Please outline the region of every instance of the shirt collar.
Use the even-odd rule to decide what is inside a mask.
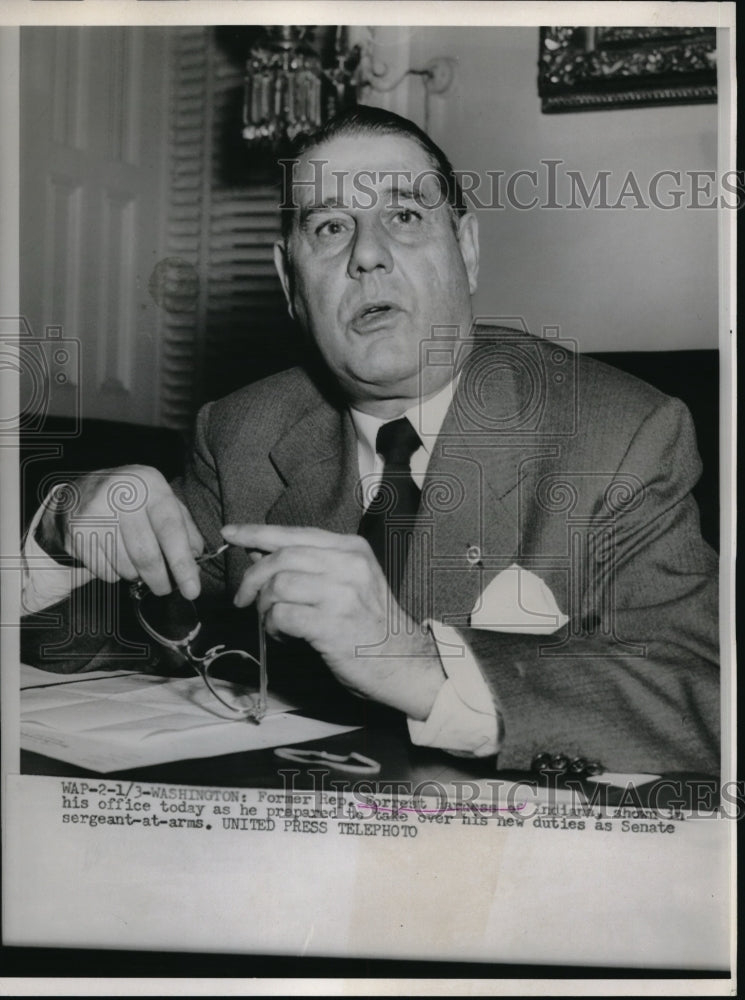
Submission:
[[[418,435],[426,452],[430,455],[439,434],[447,412],[451,405],[457,379],[450,382],[435,394],[425,400],[418,400],[400,415],[408,418]],[[376,417],[353,408],[349,408],[358,440],[372,463],[376,454],[376,442],[378,430],[382,425],[395,417],[384,419]]]

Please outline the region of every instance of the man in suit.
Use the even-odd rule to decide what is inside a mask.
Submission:
[[[78,560],[75,582],[142,578],[157,595],[169,592],[172,578],[185,597],[228,595],[239,610],[256,602],[270,635],[315,653],[335,681],[359,696],[404,713],[412,740],[465,755],[498,755],[499,767],[525,767],[541,750],[600,760],[613,771],[717,770],[719,714],[715,558],[702,540],[690,491],[701,469],[685,407],[632,378],[519,331],[474,325],[471,306],[478,270],[477,220],[463,207],[448,159],[417,126],[387,112],[360,107],[299,142],[286,180],[282,238],[274,252],[290,311],[314,344],[316,362],[248,387],[201,410],[192,462],[183,480],[171,487],[152,469],[129,470],[145,487],[139,509],[121,515],[114,552],[97,543],[95,520],[121,471],[81,480],[75,515],[49,507],[33,529],[44,551]],[[225,540],[231,544],[224,561],[200,579],[194,555]],[[47,607],[58,596],[29,575],[29,609]]]

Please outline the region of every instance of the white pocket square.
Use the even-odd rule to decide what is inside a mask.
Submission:
[[[537,634],[554,632],[568,622],[568,617],[561,612],[549,587],[535,574],[514,563],[494,577],[481,594],[471,613],[471,627],[503,632]]]

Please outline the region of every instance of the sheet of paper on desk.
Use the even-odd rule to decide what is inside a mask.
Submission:
[[[21,662],[20,667],[20,686],[22,690],[27,688],[41,686],[47,687],[49,686],[80,682],[127,675],[135,672],[130,670],[110,671],[91,671],[83,673],[61,674],[40,669]]]
[[[21,747],[101,773],[192,758],[205,757],[303,742],[343,733],[358,727],[336,725],[289,713],[296,707],[270,693],[267,714],[260,724],[227,720],[211,711],[213,700],[199,677],[172,679],[133,674],[117,675],[71,683],[23,689],[21,697]]]

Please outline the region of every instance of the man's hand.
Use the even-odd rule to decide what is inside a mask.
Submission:
[[[75,480],[71,486],[72,500],[69,504],[58,504],[45,511],[37,532],[37,541],[49,552],[63,550],[80,561],[93,575],[110,582],[123,578],[130,580],[141,578],[155,594],[166,594],[172,590],[168,569],[182,594],[190,600],[199,595],[199,573],[194,557],[203,551],[204,542],[187,509],[175,495],[162,474],[152,467],[133,465],[89,473]]]
[[[337,534],[319,529],[247,524],[225,526],[222,534],[228,542],[265,555],[246,571],[233,603],[244,607],[256,600],[268,632],[276,637],[287,636],[304,639],[320,653],[338,680],[355,692],[398,709],[415,719],[426,719],[445,678],[433,638],[407,616],[394,599],[380,567],[367,542],[359,536]]]

